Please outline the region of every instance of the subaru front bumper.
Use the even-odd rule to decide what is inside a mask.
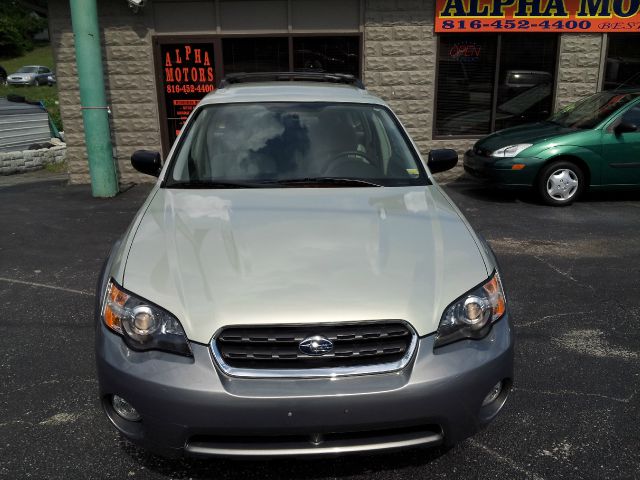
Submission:
[[[111,422],[126,438],[148,449],[169,456],[190,455],[261,456],[297,455],[320,455],[391,449],[421,445],[453,444],[471,436],[494,418],[505,403],[513,377],[513,345],[509,319],[507,314],[493,326],[488,336],[480,340],[464,340],[433,350],[434,334],[420,338],[413,359],[403,370],[389,373],[325,378],[239,378],[226,375],[216,366],[209,346],[191,342],[193,359],[159,351],[134,352],[100,322],[96,331],[97,367],[102,404]],[[134,406],[143,419],[138,422],[126,421],[114,411],[110,401],[112,395],[121,396]],[[502,381],[504,388],[496,400],[483,407],[482,402],[494,385]]]

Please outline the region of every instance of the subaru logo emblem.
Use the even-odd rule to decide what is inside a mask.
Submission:
[[[333,350],[333,343],[325,337],[321,336],[312,336],[304,339],[299,345],[299,350],[303,353],[309,355],[316,356],[323,355],[329,353]]]

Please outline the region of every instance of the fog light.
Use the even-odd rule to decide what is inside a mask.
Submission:
[[[136,422],[141,420],[141,417],[135,408],[129,403],[121,397],[117,395],[113,395],[112,400],[112,405],[117,414],[126,420]]]
[[[498,398],[502,390],[502,381],[501,381],[496,384],[493,387],[487,395],[483,401],[482,404],[483,407],[490,404]]]

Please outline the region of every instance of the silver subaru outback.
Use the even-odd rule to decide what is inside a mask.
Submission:
[[[133,167],[159,179],[126,233],[113,248],[99,279],[96,312],[96,353],[101,403],[111,423],[130,441],[167,456],[306,456],[453,444],[477,432],[500,412],[513,382],[513,347],[508,311],[496,259],[487,244],[475,234],[457,208],[433,180],[432,173],[454,167],[458,156],[451,150],[432,151],[426,163],[396,117],[382,100],[368,93],[357,80],[344,75],[266,74],[230,76],[216,92],[205,97],[193,112],[164,163],[157,152],[139,151],[132,156]]]

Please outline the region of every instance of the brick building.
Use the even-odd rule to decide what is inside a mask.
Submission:
[[[389,102],[424,154],[433,148],[450,147],[462,152],[481,137],[500,128],[540,119],[585,95],[631,81],[640,69],[640,53],[632,47],[640,35],[631,33],[543,33],[516,32],[494,33],[459,32],[435,33],[435,0],[149,0],[137,11],[131,10],[126,0],[99,0],[99,16],[114,155],[121,183],[151,180],[132,170],[128,160],[133,151],[142,148],[163,151],[165,156],[190,107],[226,73],[245,71],[323,70],[349,72],[361,77],[368,89]],[[68,163],[71,182],[89,183],[71,19],[68,0],[50,0],[50,25],[57,67],[61,109],[68,146]],[[177,77],[188,84],[192,90],[181,90]]]

